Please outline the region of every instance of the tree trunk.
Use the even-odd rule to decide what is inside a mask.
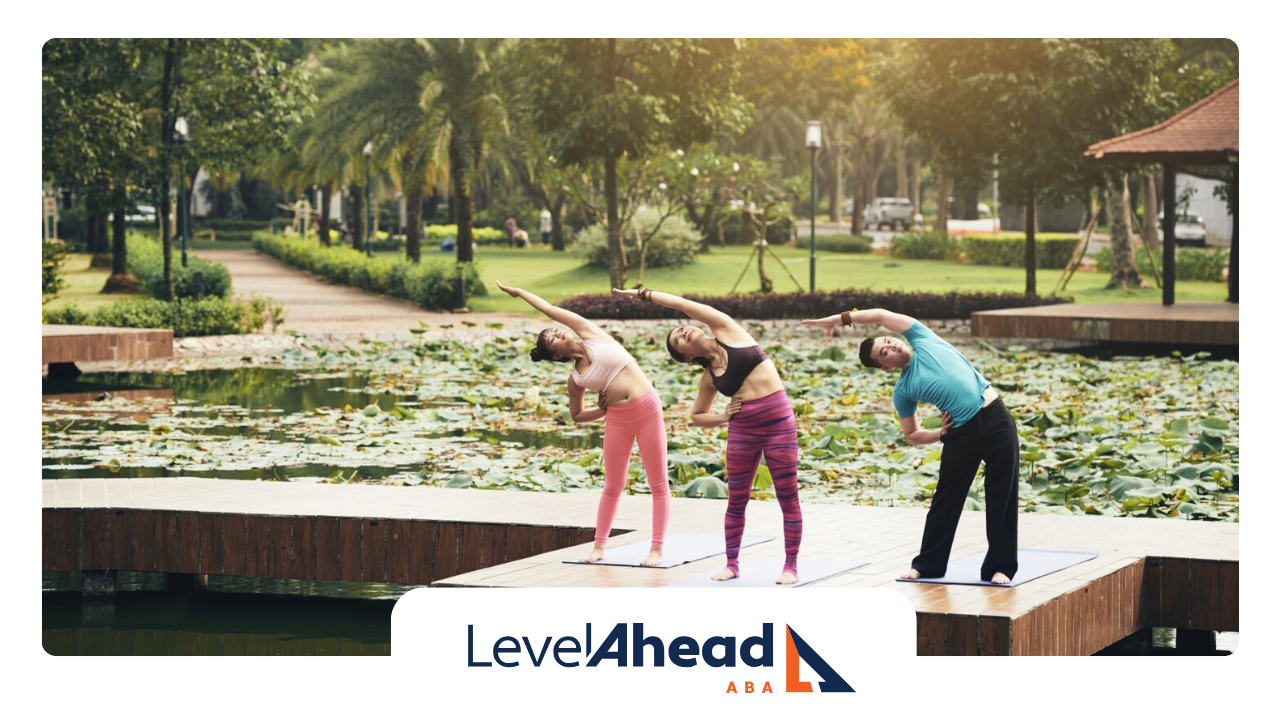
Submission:
[[[1154,251],[1159,248],[1158,192],[1154,173],[1146,173],[1143,191],[1144,220],[1143,237],[1146,247]]]
[[[455,239],[456,259],[457,263],[470,263],[473,258],[473,200],[471,195],[470,178],[472,171],[469,155],[469,148],[466,138],[455,128],[450,144],[450,172],[457,226],[457,235]]]
[[[1118,287],[1127,291],[1129,283],[1140,284],[1142,279],[1136,269],[1131,238],[1132,233],[1127,175],[1123,175],[1118,181],[1108,181],[1107,186],[1107,209],[1111,234],[1112,270],[1108,288]]]
[[[1026,231],[1025,256],[1026,278],[1026,297],[1036,297],[1036,248],[1035,244],[1036,226],[1036,196],[1033,188],[1031,193],[1029,193],[1026,208]]]
[[[353,224],[352,248],[358,251],[364,251],[364,246],[366,235],[365,206],[364,187],[360,185],[352,185],[351,189]]]
[[[611,286],[617,288],[625,288],[626,276],[626,264],[623,255],[621,236],[618,225],[617,170],[617,158],[610,153],[605,159],[606,228],[609,253],[609,269]]]
[[[908,185],[906,151],[906,144],[900,136],[895,138],[896,152],[896,156],[895,160],[897,177],[895,197],[901,198],[908,197]]]
[[[552,218],[552,245],[553,251],[560,252],[565,252],[563,217],[562,219],[563,209],[567,199],[567,195],[563,190],[557,193],[550,209]]]
[[[176,90],[179,67],[178,40],[169,38],[166,47],[161,93],[161,161],[160,165],[161,181],[161,202],[157,203],[157,210],[162,215],[161,224],[161,233],[164,287],[164,300],[173,301],[175,296],[174,287],[170,220],[169,216],[172,166],[172,146],[174,138],[176,116],[173,100]]]
[[[406,258],[415,263],[420,262],[422,233],[423,231],[424,183],[421,177],[407,178],[405,184],[406,218]]]
[[[838,120],[834,123],[835,129],[833,147],[835,158],[835,201],[832,206],[831,214],[833,222],[839,225],[842,219],[843,203],[845,195],[845,175],[843,165],[844,133],[844,126],[843,121]]]
[[[921,169],[922,163],[920,158],[913,158],[911,170],[911,193],[910,197],[915,213],[921,213],[921,199],[920,195],[921,187]]]
[[[963,198],[962,219],[967,220],[974,220],[979,219],[978,202],[978,190],[976,186],[971,185],[964,188],[963,193]]]
[[[321,188],[320,218],[318,226],[318,236],[322,245],[326,246],[330,246],[330,221],[332,205],[332,200],[336,187],[336,182],[331,181]]]
[[[935,229],[946,233],[950,214],[949,200],[954,182],[950,176],[939,174],[937,191],[938,195],[937,200],[937,221]]]
[[[864,230],[864,226],[863,207],[867,202],[864,185],[860,178],[855,176],[853,184],[853,195],[852,210],[850,218],[850,232],[854,235],[861,235]]]
[[[127,228],[125,216],[126,212],[126,194],[123,186],[117,186],[114,193],[115,208],[113,212],[112,229],[112,271],[100,292],[105,293],[130,293],[139,291],[139,282],[129,274],[127,263],[127,253],[126,236]]]

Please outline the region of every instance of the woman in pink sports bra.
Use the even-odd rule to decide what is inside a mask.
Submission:
[[[504,286],[499,282],[498,287],[509,295],[522,299],[551,319],[569,328],[578,336],[559,328],[548,328],[540,333],[530,357],[535,361],[573,362],[568,385],[569,409],[574,422],[585,423],[605,418],[604,455],[606,479],[604,491],[598,508],[594,549],[582,562],[594,562],[602,559],[620,498],[627,482],[633,443],[638,445],[653,500],[651,550],[641,565],[652,566],[661,562],[662,547],[669,514],[670,494],[668,489],[665,424],[658,394],[627,350],[595,324],[574,313],[552,305],[536,295],[518,288]],[[585,389],[599,393],[597,407],[584,410],[583,397]]]

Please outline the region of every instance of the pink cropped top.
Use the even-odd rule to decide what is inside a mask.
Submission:
[[[575,367],[570,374],[575,383],[584,388],[596,392],[603,392],[624,368],[635,361],[628,351],[619,344],[606,341],[584,340],[583,344],[593,352],[592,362],[585,376],[579,373]]]

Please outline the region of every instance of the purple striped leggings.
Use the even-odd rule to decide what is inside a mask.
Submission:
[[[797,575],[797,559],[802,533],[802,516],[798,495],[797,475],[798,443],[795,417],[786,390],[780,390],[765,397],[742,403],[740,410],[729,423],[726,453],[726,470],[729,498],[725,521],[727,567],[737,576],[739,551],[745,523],[745,513],[757,467],[762,457],[770,471],[776,495],[784,517],[784,539],[786,558],[783,570]]]

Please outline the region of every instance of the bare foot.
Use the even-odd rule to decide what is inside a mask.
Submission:
[[[1010,579],[1004,573],[998,572],[991,578],[990,583],[1004,585],[1011,583]]]
[[[730,568],[726,567],[726,568],[711,576],[714,581],[723,581],[733,579],[739,576]]]
[[[644,559],[640,561],[640,566],[656,566],[661,562],[662,552],[661,547],[651,547],[649,554]]]
[[[920,578],[920,572],[913,568],[900,576],[901,579],[912,580]]]
[[[787,585],[794,584],[799,580],[793,572],[787,571],[783,572],[775,584]]]
[[[604,545],[596,544],[589,555],[579,558],[579,562],[590,563],[597,562],[603,558],[604,552]]]

